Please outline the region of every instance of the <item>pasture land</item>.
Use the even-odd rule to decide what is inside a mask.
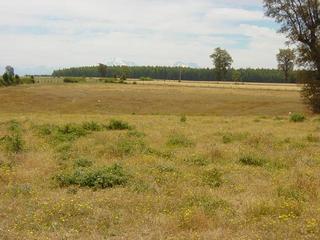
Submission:
[[[43,85],[9,87],[0,89],[0,239],[267,239],[319,239],[320,231],[320,118],[309,114],[296,91],[239,89],[172,86],[101,84],[69,84]],[[290,121],[288,112],[299,112],[305,114],[306,120],[299,122]]]

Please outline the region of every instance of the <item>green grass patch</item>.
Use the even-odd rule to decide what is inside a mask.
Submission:
[[[65,187],[75,185],[82,187],[97,188],[103,189],[110,188],[117,186],[121,186],[125,185],[128,181],[129,177],[128,175],[120,165],[115,164],[111,166],[107,166],[96,168],[77,168],[72,171],[68,173],[61,173],[54,177],[54,178],[61,187]]]

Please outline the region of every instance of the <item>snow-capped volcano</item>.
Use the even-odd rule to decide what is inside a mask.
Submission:
[[[187,63],[179,61],[177,62],[172,66],[179,67],[184,67],[195,68],[199,68],[199,66],[195,63]]]
[[[136,64],[134,62],[126,61],[120,58],[114,58],[109,61],[107,63],[108,66],[135,66]]]

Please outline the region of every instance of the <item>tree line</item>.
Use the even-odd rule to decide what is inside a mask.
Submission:
[[[274,83],[283,83],[288,82],[293,83],[297,81],[296,72],[291,72],[287,80],[286,80],[283,72],[276,69],[255,69],[251,68],[243,69],[227,69],[224,73],[222,78],[221,74],[214,69],[210,68],[196,68],[178,67],[156,66],[106,66],[101,64],[97,66],[92,66],[78,67],[55,70],[52,75],[56,77],[107,77],[132,78],[137,79],[147,77],[154,79],[169,80],[179,80],[181,71],[181,80],[200,81],[226,81],[249,82]]]

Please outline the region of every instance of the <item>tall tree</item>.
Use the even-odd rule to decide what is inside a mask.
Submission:
[[[320,112],[320,4],[319,0],[264,0],[264,6],[266,10],[266,15],[275,19],[279,23],[281,24],[280,32],[286,34],[291,43],[297,45],[298,53],[298,63],[309,70],[313,71],[312,78],[309,75],[302,94],[308,104],[310,104],[314,112]]]
[[[106,77],[107,75],[107,66],[103,64],[100,63],[98,67],[98,70],[100,74],[100,77]]]
[[[222,80],[226,75],[229,69],[230,69],[233,62],[233,60],[229,53],[225,50],[220,48],[216,48],[214,52],[210,57],[212,59],[217,77],[218,80]]]
[[[285,81],[288,82],[289,78],[290,72],[292,72],[294,68],[295,55],[293,50],[289,49],[280,49],[278,54],[277,55],[278,66],[279,70],[283,71],[283,72],[285,76]]]

